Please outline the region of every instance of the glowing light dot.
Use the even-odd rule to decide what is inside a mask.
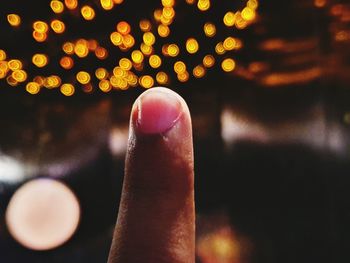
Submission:
[[[164,72],[158,72],[156,76],[156,79],[159,84],[163,85],[168,83],[168,75]]]
[[[228,51],[233,50],[236,46],[236,40],[232,37],[227,37],[224,41],[223,45],[224,49]]]
[[[21,23],[21,19],[19,15],[15,14],[11,14],[7,15],[7,20],[10,25],[16,27],[20,25]]]
[[[16,59],[12,59],[14,60],[10,60],[7,65],[8,65],[8,68],[13,71],[22,69],[22,65],[23,66],[21,61]]]
[[[254,10],[255,9],[259,8],[258,7],[258,1],[256,0],[248,0],[247,5],[249,7]],[[325,0],[321,0],[319,1],[325,2]]]
[[[196,0],[186,0],[186,3],[191,5],[195,4]]]
[[[66,84],[63,84],[60,88],[61,93],[66,96],[72,96],[75,92],[75,88],[72,84],[68,83],[64,83]]]
[[[40,89],[40,85],[38,83],[34,82],[31,82],[27,83],[26,87],[26,91],[31,94],[34,95],[38,93],[39,93]]]
[[[256,15],[255,11],[249,7],[245,7],[242,11],[241,14],[242,18],[247,21],[251,21],[255,19]]]
[[[70,57],[64,56],[66,57],[63,57],[61,58],[60,63],[61,67],[67,70],[71,69],[74,65],[74,62],[72,58]]]
[[[119,4],[123,3],[124,0],[113,0],[114,4]]]
[[[6,60],[7,56],[5,51],[0,49],[0,61],[2,61]]]
[[[180,82],[184,82],[188,81],[189,77],[189,73],[186,71],[185,72],[178,74],[177,77]]]
[[[203,59],[203,65],[208,68],[213,67],[215,63],[215,58],[211,55],[206,55]]]
[[[186,51],[187,49],[188,53],[193,54],[197,52],[199,48],[199,45],[196,39],[192,38],[191,38],[186,41]]]
[[[78,1],[76,0],[66,0],[64,1],[67,8],[71,10],[72,10],[76,9],[78,5]]]
[[[159,68],[161,66],[162,62],[161,58],[157,55],[151,55],[149,59],[149,63],[152,68]]]
[[[65,24],[61,21],[56,19],[52,21],[50,25],[52,29],[55,33],[60,34],[64,32],[65,30]]]
[[[130,33],[131,29],[130,25],[126,22],[124,21],[122,21],[118,23],[116,27],[117,31],[123,35],[126,35]]]
[[[140,48],[143,54],[147,56],[151,55],[153,52],[153,47],[148,45],[144,43],[141,43],[141,44]]]
[[[47,77],[44,83],[44,86],[47,88],[52,89],[50,88],[55,88],[59,87],[61,83],[61,79],[57,76],[54,75],[52,76]]]
[[[45,67],[47,65],[48,61],[48,59],[46,55],[44,54],[35,54],[32,58],[32,63],[36,66],[40,68]]]
[[[42,86],[44,84],[45,80],[45,78],[41,76],[35,76],[33,80],[35,82],[40,86]]]
[[[162,15],[162,10],[160,9],[156,9],[154,12],[154,19],[159,22],[161,21]]]
[[[144,56],[142,52],[138,50],[136,50],[132,52],[131,57],[134,62],[138,64],[143,62]]]
[[[4,79],[7,75],[7,71],[0,68],[0,79]]]
[[[120,58],[119,65],[123,70],[130,70],[132,67],[132,63],[129,59],[125,58],[122,58],[121,60]]]
[[[94,19],[95,17],[95,12],[93,8],[87,5],[86,5],[81,8],[81,13],[84,19],[89,21]]]
[[[204,31],[206,36],[211,37],[215,36],[216,32],[216,26],[214,24],[210,23],[205,23],[204,27]]]
[[[147,32],[143,34],[143,39],[144,43],[150,46],[152,46],[155,42],[155,38],[154,34],[150,32]]]
[[[226,72],[230,72],[234,70],[236,65],[235,61],[232,59],[228,58],[224,60],[223,60],[221,65],[222,69]]]
[[[97,47],[95,51],[95,54],[97,58],[102,60],[107,58],[108,56],[108,52],[105,48],[101,47]]]
[[[113,32],[112,34],[111,32],[110,38],[111,42],[116,46],[120,46],[123,42],[123,37],[121,33],[117,32]]]
[[[215,50],[217,54],[221,55],[225,53],[226,51],[224,47],[222,42],[220,42],[215,46]]]
[[[112,88],[110,82],[107,80],[101,80],[99,83],[99,87],[101,91],[105,92],[109,92],[111,89]]]
[[[206,71],[204,67],[200,65],[196,66],[193,70],[193,74],[196,78],[200,78],[204,77],[205,73],[206,73]]]
[[[210,0],[198,0],[197,6],[200,11],[207,11],[210,7]]]
[[[140,81],[140,85],[145,88],[150,88],[154,86],[154,80],[151,76],[147,75],[145,75],[141,77],[139,81]]]
[[[120,67],[119,68],[118,66],[114,68],[113,71],[113,75],[118,78],[124,78],[126,75],[126,71]]]
[[[87,47],[86,43],[77,43],[74,48],[74,51],[77,56],[81,58],[83,58],[87,56],[89,52],[88,45]]]
[[[170,44],[167,48],[167,54],[172,57],[176,57],[179,53],[179,47],[175,44]]]
[[[106,79],[108,76],[108,71],[104,68],[98,68],[97,70],[96,68],[95,74],[96,78],[100,80]]]
[[[230,27],[234,26],[236,21],[236,17],[235,13],[231,12],[227,12],[224,16],[223,21],[226,26]]]
[[[173,7],[175,3],[175,0],[162,0],[162,5],[165,7]]]
[[[162,11],[162,15],[161,20],[162,22],[162,17],[166,19],[173,19],[175,16],[175,10],[171,7],[164,7]],[[167,24],[166,21],[165,24]]]
[[[129,34],[124,36],[123,37],[123,44],[126,48],[130,48],[134,46],[135,42],[135,40],[133,36]]]
[[[178,74],[180,74],[186,72],[186,67],[185,63],[181,61],[177,61],[174,65],[174,71]]]
[[[33,38],[38,42],[43,42],[47,39],[47,35],[46,33],[42,33],[37,31],[33,31]]]
[[[159,36],[160,36],[164,38],[169,36],[170,32],[170,30],[168,26],[163,24],[160,24],[158,27],[158,31],[157,29]]]
[[[108,10],[109,10],[113,9],[114,5],[114,2],[111,0],[100,0],[101,5],[103,9]]]
[[[84,71],[81,71],[77,73],[76,78],[79,83],[84,84],[88,84],[90,82],[91,78],[89,73]]]
[[[56,0],[52,0],[50,3],[50,6],[53,12],[57,14],[62,13],[64,10],[64,4],[60,1]]]
[[[46,23],[42,21],[35,21],[33,24],[33,29],[38,32],[41,33],[46,33],[48,31],[48,27],[47,23]]]
[[[18,82],[24,82],[27,78],[27,73],[23,70],[16,70],[12,72],[12,76],[14,80],[15,79]]]
[[[151,24],[152,23],[148,20],[141,20],[139,24],[140,29],[144,32],[150,31],[152,27]]]
[[[6,79],[7,83],[11,86],[17,86],[18,84],[18,83],[12,76],[13,75],[8,76]]]

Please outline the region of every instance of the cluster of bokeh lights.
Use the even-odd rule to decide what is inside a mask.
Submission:
[[[58,18],[66,12],[78,12],[82,20],[91,21],[96,18],[97,9],[108,12],[122,4],[127,0],[100,0],[97,5],[94,1],[90,5],[84,4],[80,5],[79,0],[52,0],[48,6],[53,14],[52,20],[48,21],[35,20],[32,24],[32,38],[39,44],[44,45],[50,42],[49,37],[52,33],[64,39],[61,47],[63,55],[53,61],[48,53],[36,53],[31,55],[31,61],[11,57],[9,53],[0,47],[0,79],[4,80],[11,86],[22,86],[31,94],[37,94],[43,89],[59,89],[62,94],[69,96],[73,95],[79,88],[88,94],[96,89],[106,92],[113,90],[126,90],[131,87],[140,86],[144,88],[150,88],[156,85],[168,85],[172,79],[182,82],[186,82],[191,78],[204,78],[208,70],[216,66],[224,72],[233,72],[236,67],[236,61],[230,51],[235,51],[241,49],[243,45],[242,40],[232,36],[227,36],[223,39],[218,39],[212,49],[211,53],[202,52],[201,59],[195,66],[190,66],[181,58],[199,54],[202,45],[209,45],[191,36],[183,43],[175,43],[171,41],[162,45],[160,49],[155,47],[155,43],[160,39],[167,40],[172,34],[172,26],[176,21],[176,0],[161,0],[161,6],[153,12],[153,16],[148,19],[141,19],[137,28],[133,28],[126,20],[115,21],[115,30],[106,36],[114,48],[118,50],[119,57],[112,56],[108,47],[100,45],[100,36],[95,39],[87,38],[69,39],[65,34],[68,24]],[[234,31],[244,29],[256,20],[258,4],[258,0],[247,0],[241,10],[228,10],[221,20],[221,24],[205,21],[201,30],[205,38],[215,39],[223,36],[217,36],[217,27],[222,26]],[[191,5],[199,12],[206,12],[210,9],[212,4],[210,0],[182,0]],[[80,60],[86,59],[93,55],[102,65],[97,64],[89,70],[75,69],[75,64]],[[63,72],[50,75],[37,74],[38,70],[47,68],[50,63],[58,63]],[[7,15],[7,21],[13,29],[19,28],[23,25],[20,14],[12,13]],[[107,67],[102,63],[107,60],[117,61],[113,67]],[[172,67],[162,66],[166,60],[171,62]],[[74,79],[67,80],[67,75],[75,75]],[[143,39],[135,39],[140,35]],[[30,70],[34,67],[35,71]],[[147,67],[148,71],[143,70]],[[134,34],[137,30],[138,34]]]

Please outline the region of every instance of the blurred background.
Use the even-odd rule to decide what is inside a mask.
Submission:
[[[27,1],[13,0],[0,3],[0,230],[0,262],[9,263],[20,262],[51,263],[106,262],[117,215],[123,177],[124,160],[128,135],[128,120],[132,103],[144,90],[156,86],[167,86],[185,97],[192,114],[195,150],[197,230],[197,263],[349,262],[350,201],[348,172],[350,168],[350,89],[350,0],[263,1],[157,0],[147,1],[125,0],[45,0]]]

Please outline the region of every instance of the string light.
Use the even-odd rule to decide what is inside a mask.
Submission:
[[[96,68],[95,74],[96,78],[100,80],[103,80],[107,78],[108,76],[108,71],[104,68],[98,68],[97,70]]]
[[[62,57],[60,61],[60,63],[61,67],[67,70],[71,69],[72,67],[73,69],[74,63],[74,62],[72,58],[70,57],[64,56],[66,57]]]
[[[32,63],[36,66],[40,68],[45,67],[47,65],[48,61],[48,59],[46,55],[44,54],[35,54],[32,58]]]
[[[174,65],[174,71],[178,74],[184,73],[186,71],[186,67],[185,63],[181,61],[177,61]]]
[[[162,62],[161,58],[157,55],[151,55],[149,59],[149,63],[152,68],[159,68],[161,66]]]
[[[101,5],[103,9],[108,11],[109,10],[113,9],[114,5],[114,2],[111,0],[100,0]]]
[[[124,21],[122,21],[118,23],[116,27],[118,32],[122,34],[123,35],[128,35],[130,33],[131,29],[130,25],[126,22]]]
[[[48,30],[48,26],[46,22],[41,21],[37,21],[33,23],[33,28],[36,32],[41,33],[46,33]]]
[[[204,76],[206,72],[205,68],[201,65],[196,66],[193,70],[193,73],[194,77],[199,78],[205,77]]]
[[[60,1],[56,0],[53,0],[50,2],[50,6],[53,12],[57,14],[59,14],[63,12],[64,10],[64,4]]]
[[[222,65],[221,63],[222,69],[226,72],[230,72],[234,70],[235,68],[236,63],[235,62],[233,59],[229,58],[228,58],[224,60],[223,59]]]
[[[81,13],[84,19],[90,21],[88,20],[93,20],[95,17],[95,12],[93,8],[87,5],[86,5],[81,8]]]
[[[214,24],[210,23],[205,23],[204,28],[205,35],[208,37],[214,37],[216,33],[216,26]]]
[[[158,27],[157,31],[158,31],[159,36],[164,37],[162,38],[168,37],[170,33],[170,29],[167,25],[161,24]]]
[[[156,76],[156,80],[160,85],[164,85],[168,83],[168,75],[164,72],[158,72]]]
[[[7,19],[8,23],[12,26],[17,27],[21,24],[21,19],[19,15],[15,14],[9,14],[8,16],[7,14]]]
[[[56,19],[52,21],[50,25],[52,30],[56,33],[58,34],[62,34],[65,30],[65,24],[61,21]]]
[[[31,94],[34,95],[39,93],[40,89],[40,85],[38,83],[34,82],[28,82],[26,86],[26,91]]]
[[[172,57],[176,57],[179,53],[179,47],[175,44],[170,44],[167,48],[167,54]]]
[[[75,92],[75,88],[72,84],[68,83],[64,83],[66,84],[63,84],[60,88],[61,93],[66,96],[72,96]]]
[[[145,32],[143,35],[143,40],[146,45],[152,46],[155,42],[155,37],[153,33],[151,32]]]
[[[215,62],[215,58],[211,55],[206,55],[203,59],[203,65],[208,68],[210,68],[214,66]]]
[[[138,50],[136,50],[132,52],[131,57],[133,61],[134,62],[138,64],[142,63],[144,58],[144,56],[142,52]]]
[[[154,80],[151,76],[147,75],[143,76],[140,79],[140,85],[145,88],[150,88],[154,86]]]
[[[141,20],[139,24],[140,29],[142,30],[140,31],[146,32],[151,30],[152,26],[151,27],[151,22],[149,20],[143,19],[145,20]]]
[[[207,11],[210,7],[210,0],[198,0],[198,1],[197,5],[199,10],[202,11]]]
[[[23,66],[21,61],[17,59],[13,59],[7,62],[9,63],[7,64],[9,69],[13,71],[22,69]]]
[[[196,39],[192,38],[191,38],[186,41],[186,48],[188,52],[188,53],[193,54],[197,52],[199,48],[199,45]]]
[[[236,17],[235,13],[234,13],[230,11],[231,12],[227,12],[224,16],[223,21],[225,25],[229,27],[233,27],[235,25]]]
[[[91,78],[89,73],[85,71],[81,71],[77,73],[76,78],[79,83],[84,84],[88,84],[90,82]]]

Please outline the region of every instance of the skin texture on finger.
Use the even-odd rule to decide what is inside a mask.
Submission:
[[[163,88],[154,88],[142,94],[136,101],[131,112],[130,129],[123,189],[116,228],[108,261],[110,263],[166,263],[194,263],[195,247],[194,177],[193,172],[193,154],[192,131],[190,114],[187,106],[183,99],[173,91]]]

